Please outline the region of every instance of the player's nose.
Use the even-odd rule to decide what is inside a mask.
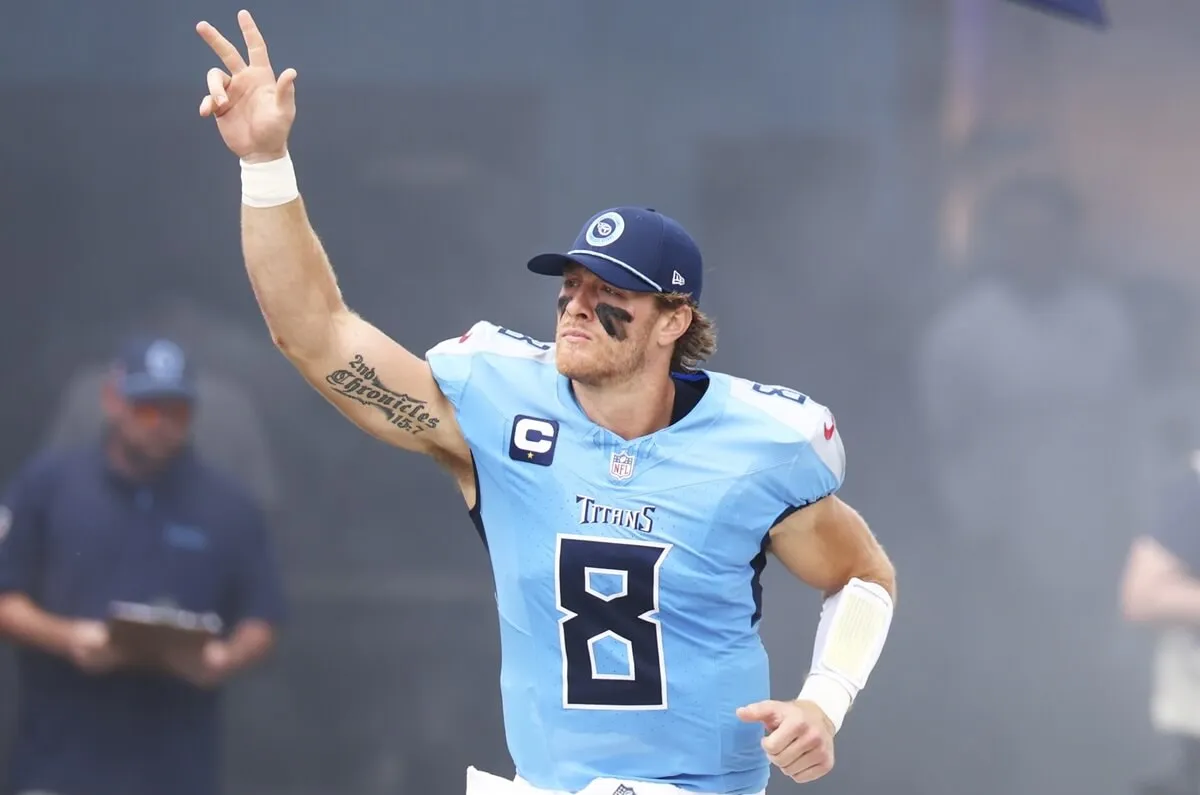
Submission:
[[[563,296],[565,300],[563,311],[564,315],[582,319],[590,318],[593,312],[595,301],[589,297],[589,292],[585,290],[575,290],[570,293]]]

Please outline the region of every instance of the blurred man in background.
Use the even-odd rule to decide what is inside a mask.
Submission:
[[[939,312],[926,330],[919,356],[918,381],[928,434],[936,452],[936,484],[942,510],[955,538],[972,545],[971,554],[995,552],[1043,585],[1058,584],[1063,570],[1085,557],[1116,572],[1125,547],[1128,501],[1122,495],[1141,463],[1136,453],[1113,448],[1127,441],[1110,433],[1128,404],[1116,398],[1136,388],[1135,335],[1132,320],[1119,295],[1086,268],[1081,243],[1083,208],[1077,196],[1059,179],[1043,174],[1009,178],[984,195],[973,218],[971,283]],[[1097,571],[1090,579],[1093,588],[1109,589],[1111,581]],[[1078,590],[1083,580],[1071,579],[1070,589]]]
[[[985,194],[972,217],[972,282],[932,320],[919,353],[918,385],[935,467],[932,478],[946,531],[941,553],[960,593],[947,620],[967,631],[956,651],[956,704],[966,721],[981,713],[996,718],[946,739],[959,748],[948,756],[964,767],[955,775],[974,778],[998,792],[1104,792],[1130,773],[1118,757],[1129,748],[1116,730],[1120,698],[1136,701],[1117,689],[1128,678],[1111,605],[1137,497],[1144,489],[1133,326],[1119,295],[1087,268],[1082,245],[1083,205],[1069,187],[1053,175],[1010,176]],[[1027,718],[1037,709],[1048,713],[1030,728]]]
[[[43,791],[64,795],[212,795],[218,791],[219,687],[231,676],[263,660],[271,649],[285,607],[262,515],[250,495],[199,459],[190,444],[196,389],[195,373],[180,346],[168,339],[134,339],[125,346],[102,388],[105,431],[90,444],[45,452],[22,467],[0,503],[0,634],[18,644],[18,720],[9,792]],[[171,607],[193,614],[215,614],[227,629],[203,643],[168,643],[156,648],[135,648],[110,633],[113,604],[118,602]]]
[[[196,369],[196,396],[190,430],[191,445],[202,458],[249,489],[268,517],[276,518],[283,507],[280,498],[280,477],[263,417],[266,407],[256,402],[254,395],[286,393],[285,387],[270,379],[277,359],[271,346],[262,346],[260,337],[243,329],[240,324],[182,297],[162,297],[155,301],[140,326],[154,329],[185,348]],[[95,438],[107,422],[103,408],[96,399],[109,375],[109,362],[100,360],[74,370],[52,420],[45,441],[47,447],[76,446]],[[77,360],[70,350],[52,350],[46,353],[74,367]],[[259,383],[250,382],[248,374],[262,373]],[[66,348],[71,341],[65,338],[55,348]]]
[[[1128,621],[1153,625],[1159,630],[1150,717],[1157,734],[1177,739],[1181,752],[1174,770],[1146,790],[1150,792],[1178,794],[1200,792],[1200,604],[1200,453],[1193,452],[1187,472],[1164,491],[1158,514],[1149,531],[1138,536],[1131,545],[1122,583],[1122,608]]]

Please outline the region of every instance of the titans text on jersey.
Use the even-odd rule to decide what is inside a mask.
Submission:
[[[582,495],[576,495],[576,501],[579,506],[579,524],[610,524],[638,530],[644,533],[653,533],[653,516],[656,506],[644,505],[636,509],[620,508],[598,504],[594,498]]]
[[[785,515],[836,491],[844,479],[844,452],[834,419],[826,408],[791,388],[764,385],[714,372],[678,384],[702,390],[692,409],[659,432],[627,441],[588,420],[554,364],[554,346],[487,323],[478,323],[466,335],[441,343],[426,354],[435,377],[451,404],[474,457],[479,498],[473,513],[491,558],[501,630],[501,690],[509,749],[520,776],[537,788],[576,792],[598,777],[665,782],[694,792],[755,793],[765,788],[769,771],[759,724],[739,722],[735,709],[770,697],[767,657],[758,634],[761,605],[759,578],[765,565],[769,530]]]

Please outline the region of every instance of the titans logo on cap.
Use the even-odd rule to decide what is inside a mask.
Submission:
[[[619,213],[610,211],[598,216],[587,230],[585,237],[588,244],[595,247],[604,247],[610,245],[618,240],[625,230],[625,221]]]
[[[177,381],[183,373],[185,359],[182,350],[174,343],[164,340],[160,340],[151,344],[146,351],[144,360],[146,373],[156,380],[163,381]]]

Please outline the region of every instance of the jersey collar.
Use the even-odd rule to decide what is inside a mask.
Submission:
[[[705,431],[723,414],[728,398],[730,387],[729,380],[717,373],[704,371],[710,382],[707,390],[690,412],[677,422],[646,436],[626,440],[593,422],[578,404],[569,379],[560,373],[556,374],[558,399],[566,414],[586,429],[584,438],[592,443],[613,453],[625,452],[637,456],[641,472],[654,463],[683,454],[702,437]]]

